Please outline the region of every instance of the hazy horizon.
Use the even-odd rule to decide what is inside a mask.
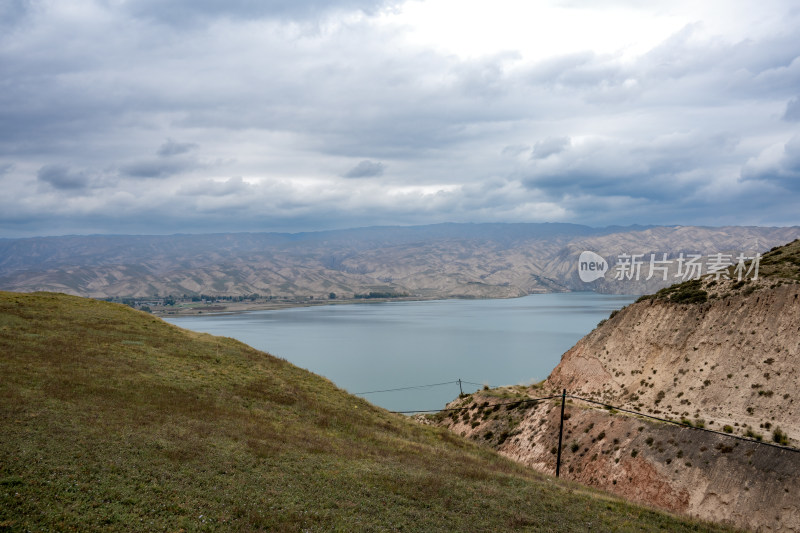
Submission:
[[[501,225],[530,225],[563,224],[595,230],[618,229],[622,232],[643,230],[662,227],[667,228],[692,227],[706,228],[755,227],[768,229],[773,228],[787,228],[800,227],[800,224],[772,225],[698,225],[676,224],[642,225],[642,224],[593,226],[588,224],[579,224],[568,222],[440,222],[431,224],[384,225],[330,228],[305,231],[273,231],[269,230],[257,231],[190,231],[153,233],[56,233],[14,237],[8,237],[0,236],[0,240],[9,240],[68,237],[163,237],[184,236],[255,234],[269,234],[295,236],[306,234],[328,233],[364,230],[387,229],[407,229],[455,225],[462,226]]]

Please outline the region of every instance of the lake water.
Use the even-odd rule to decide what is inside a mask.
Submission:
[[[532,295],[514,299],[484,300],[450,300],[332,305],[233,314],[165,318],[168,322],[187,329],[234,338],[328,378],[340,387],[356,394],[415,386],[419,388],[362,395],[371,402],[391,410],[404,411],[440,409],[459,394],[458,383],[430,386],[462,379],[464,392],[472,392],[484,384],[495,386],[535,382],[546,378],[560,360],[561,355],[614,310],[630,303],[637,297],[576,292]]]

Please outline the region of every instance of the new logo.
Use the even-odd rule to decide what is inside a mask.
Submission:
[[[579,255],[578,268],[579,277],[582,281],[587,283],[603,277],[608,270],[608,264],[603,257],[591,251],[584,251]]]

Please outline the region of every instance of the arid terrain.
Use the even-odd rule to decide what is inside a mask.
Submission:
[[[800,228],[720,227],[620,227],[598,228],[569,224],[443,224],[431,226],[369,228],[300,234],[231,234],[152,236],[77,236],[0,240],[0,289],[22,292],[51,291],[98,298],[199,295],[220,296],[257,295],[299,301],[306,299],[328,299],[332,292],[342,299],[373,291],[395,293],[417,298],[506,298],[541,292],[588,290],[611,293],[646,294],[676,282],[676,259],[681,254],[701,254],[705,261],[712,253],[755,254],[800,237]],[[665,254],[672,262],[666,280],[659,274],[649,279],[646,264],[637,279],[616,280],[613,273],[587,284],[580,280],[577,271],[578,257],[583,250],[595,251],[613,267],[620,254],[642,254],[645,263],[653,253],[658,260]]]
[[[800,531],[800,453],[786,448],[800,449],[800,397],[797,390],[800,355],[800,240],[765,254],[759,280],[747,282],[708,279],[674,286],[644,298],[614,314],[562,356],[562,360],[546,381],[532,387],[513,387],[483,391],[455,401],[448,407],[466,409],[446,412],[435,418],[455,432],[492,446],[505,455],[541,471],[554,473],[560,420],[560,399],[518,403],[524,400],[568,393],[563,447],[562,476],[605,489],[635,501],[759,531]],[[577,399],[582,398],[674,422],[668,423]]]

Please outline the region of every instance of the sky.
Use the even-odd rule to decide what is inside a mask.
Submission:
[[[787,226],[800,224],[800,7],[796,0],[514,0],[171,0],[0,0],[0,238],[71,234],[155,234],[257,231],[297,232],[380,225],[410,225],[449,222],[568,222],[597,226],[638,224]]]

